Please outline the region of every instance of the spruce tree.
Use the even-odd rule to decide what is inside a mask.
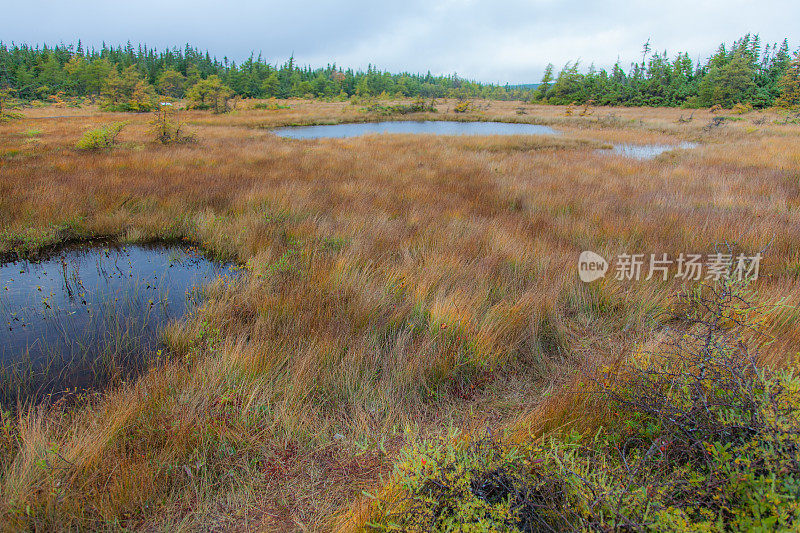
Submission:
[[[539,86],[536,92],[536,98],[543,101],[546,97],[551,84],[554,80],[554,65],[550,62],[546,67]]]
[[[788,66],[783,76],[780,81],[781,95],[775,103],[780,107],[795,109],[800,107],[800,53],[797,53],[793,61]]]

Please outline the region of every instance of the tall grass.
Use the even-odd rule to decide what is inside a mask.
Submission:
[[[758,289],[764,302],[783,300],[790,308],[798,302],[796,243],[800,241],[796,150],[798,126],[768,124],[756,128],[746,120],[704,133],[700,111],[691,124],[678,123],[679,110],[617,109],[589,117],[565,117],[561,108],[528,106],[526,116],[516,115],[517,102],[476,106],[466,119],[521,120],[554,125],[565,133],[556,141],[389,136],[300,142],[277,138],[266,130],[275,125],[373,119],[348,104],[292,100],[290,109],[216,116],[193,110],[184,117],[197,133],[198,143],[164,147],[149,140],[147,118],[133,119],[121,136],[124,148],[95,154],[70,149],[85,127],[110,120],[103,115],[36,122],[43,135],[34,147],[11,135],[0,135],[0,151],[23,150],[26,156],[2,160],[0,252],[27,252],[45,243],[69,237],[111,236],[134,241],[188,238],[247,265],[248,281],[234,287],[214,286],[195,319],[169,327],[166,341],[178,358],[80,409],[29,409],[13,420],[0,463],[0,513],[9,524],[28,529],[220,527],[286,530],[329,530],[334,516],[387,474],[405,441],[441,434],[443,425],[473,430],[514,425],[524,434],[569,424],[589,428],[602,421],[607,412],[566,392],[584,369],[619,359],[663,328],[663,312],[679,282],[622,282],[611,278],[587,287],[575,275],[577,256],[587,248],[602,254],[706,252],[734,237],[745,252],[771,248]],[[611,142],[673,142],[699,140],[703,146],[643,162],[595,153],[596,146]],[[777,337],[764,356],[777,365],[790,365],[800,330],[791,314],[775,315],[764,326]],[[438,119],[454,118],[447,102],[439,102]]]
[[[753,306],[747,283],[726,279],[687,290],[673,322],[652,349],[634,353],[616,368],[606,365],[582,376],[583,386],[573,394],[598,400],[612,410],[603,427],[592,433],[557,431],[543,437],[535,435],[512,445],[495,436],[452,435],[429,442],[415,443],[404,451],[389,484],[379,495],[372,495],[374,512],[368,528],[379,531],[445,531],[463,529],[515,531],[703,530],[717,531],[767,529],[790,530],[799,520],[797,479],[800,475],[800,406],[797,395],[799,383],[794,370],[778,371],[760,364],[756,352],[765,339],[760,327],[767,307]]]

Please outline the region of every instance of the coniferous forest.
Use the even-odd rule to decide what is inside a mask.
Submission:
[[[220,59],[191,46],[160,51],[145,45],[107,46],[86,49],[81,43],[37,46],[0,43],[0,92],[25,101],[82,97],[97,98],[109,109],[135,111],[151,110],[157,95],[203,101],[206,94],[215,92],[245,98],[268,98],[309,97],[335,99],[386,95],[431,98],[484,98],[500,100],[525,100],[541,103],[562,104],[591,102],[597,105],[637,106],[730,107],[739,104],[760,108],[776,105],[791,107],[799,103],[797,93],[799,52],[791,50],[787,39],[779,44],[764,44],[758,35],[746,35],[731,44],[723,44],[705,61],[693,60],[687,51],[670,57],[667,51],[654,52],[649,42],[644,45],[640,61],[625,67],[618,62],[610,70],[590,65],[586,68],[578,61],[568,63],[559,71],[550,63],[538,85],[516,86],[479,83],[453,75],[390,73],[371,66],[365,71],[342,68],[334,64],[319,69],[298,65],[293,57],[281,65],[269,64],[259,55],[238,63],[227,58]]]

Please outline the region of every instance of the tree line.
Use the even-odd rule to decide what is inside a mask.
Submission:
[[[144,45],[107,46],[85,49],[80,41],[75,45],[37,46],[0,43],[0,90],[24,100],[55,100],[72,97],[99,98],[108,109],[135,111],[151,110],[159,96],[191,99],[201,107],[218,109],[230,97],[255,98],[317,97],[326,98],[374,97],[383,95],[429,98],[480,98],[561,104],[593,102],[597,105],[699,107],[703,106],[745,104],[755,107],[800,103],[792,100],[792,90],[797,91],[798,53],[793,59],[788,42],[763,46],[758,36],[746,35],[729,46],[723,45],[705,62],[693,61],[687,53],[680,53],[670,60],[666,53],[651,52],[649,42],[643,48],[641,61],[632,64],[626,72],[619,63],[609,70],[590,67],[582,72],[579,61],[567,63],[556,75],[553,64],[548,66],[538,87],[478,83],[456,76],[386,72],[371,66],[366,70],[344,69],[334,64],[319,69],[298,65],[293,57],[281,65],[273,65],[253,55],[241,63],[217,58],[190,46],[159,51]]]
[[[382,95],[434,98],[454,97],[459,98],[520,99],[529,96],[529,92],[496,85],[479,83],[463,79],[456,75],[440,76],[405,73],[393,74],[370,66],[366,71],[341,68],[334,64],[319,69],[298,65],[293,57],[281,65],[273,65],[258,57],[252,56],[240,63],[226,59],[221,60],[190,46],[161,51],[141,45],[136,48],[129,43],[125,46],[84,49],[80,41],[75,45],[40,46],[0,44],[0,88],[12,89],[18,98],[26,100],[46,100],[57,95],[68,97],[101,97],[120,110],[145,110],[155,94],[182,99],[200,84],[198,97],[218,91],[243,98],[287,98],[291,97],[348,98],[355,96],[372,97]]]
[[[548,65],[534,98],[556,104],[583,103],[591,101],[598,105],[710,107],[716,105],[727,108],[740,104],[761,108],[777,105],[796,105],[800,103],[793,99],[789,86],[797,82],[797,70],[800,52],[795,52],[793,59],[787,38],[782,43],[763,45],[759,36],[747,34],[729,46],[721,44],[712,56],[704,62],[692,60],[687,53],[680,53],[670,60],[666,52],[651,53],[649,41],[643,47],[641,61],[632,64],[627,73],[618,62],[610,69],[597,69],[592,65],[582,73],[577,62],[568,63],[556,76],[552,64]]]

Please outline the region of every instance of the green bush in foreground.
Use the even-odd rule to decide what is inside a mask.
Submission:
[[[127,124],[127,122],[118,122],[105,125],[101,127],[85,132],[76,145],[79,150],[97,150],[111,148],[116,144],[116,138],[122,130]]]
[[[567,502],[566,485],[552,472],[545,468],[531,448],[503,446],[500,441],[487,437],[469,443],[461,442],[456,443],[451,434],[450,438],[424,443],[405,452],[395,473],[396,489],[400,490],[400,498],[391,502],[378,502],[383,519],[367,526],[371,530],[400,531],[448,531],[471,532],[520,530],[525,531],[540,530],[540,522],[551,528],[567,527],[569,523],[562,516],[561,510]]]
[[[393,478],[395,498],[376,502],[379,518],[368,527],[378,531],[757,531],[796,530],[800,525],[800,380],[790,371],[773,371],[757,366],[755,354],[745,346],[748,339],[758,341],[758,333],[751,325],[759,310],[748,304],[745,286],[727,281],[713,287],[706,286],[685,297],[686,311],[658,351],[633,358],[615,373],[605,368],[594,392],[602,395],[616,411],[619,418],[593,436],[555,435],[513,448],[490,436],[470,442],[449,438],[416,446],[403,456]]]

